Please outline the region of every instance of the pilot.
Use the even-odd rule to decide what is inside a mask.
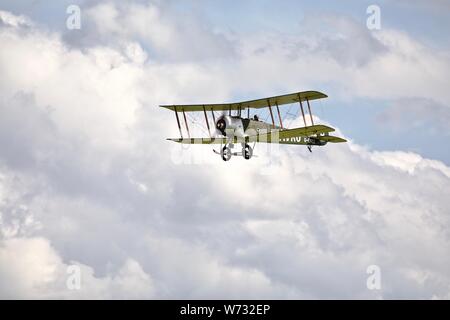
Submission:
[[[255,121],[259,121],[259,119],[258,115],[254,115],[253,120]]]

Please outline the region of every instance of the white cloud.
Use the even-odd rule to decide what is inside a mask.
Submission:
[[[146,46],[150,43],[166,48],[158,39],[140,40],[132,38],[143,28],[137,20],[134,27],[126,30],[115,30],[118,21],[126,21],[134,7],[109,5],[92,7],[89,17],[105,21],[106,32],[119,33],[107,43],[80,48],[70,47],[59,35],[19,27],[0,28],[0,39],[3,49],[0,53],[0,142],[0,296],[8,298],[351,298],[446,298],[450,293],[449,253],[450,245],[447,190],[450,183],[450,168],[441,162],[406,152],[374,152],[352,143],[318,149],[311,155],[302,149],[286,146],[270,159],[259,145],[256,151],[261,156],[250,163],[237,159],[224,165],[209,149],[207,157],[216,160],[206,165],[176,165],[171,161],[173,146],[163,139],[177,132],[173,115],[157,108],[157,104],[200,99],[223,100],[239,90],[261,92],[281,86],[278,79],[269,77],[285,70],[283,87],[309,86],[328,78],[346,90],[354,85],[356,94],[378,96],[380,87],[357,81],[363,72],[373,70],[375,61],[403,70],[410,64],[396,59],[406,52],[416,56],[416,44],[405,44],[403,35],[387,32],[387,39],[371,39],[354,56],[358,63],[342,60],[341,49],[333,56],[333,48],[309,47],[300,52],[305,56],[292,59],[292,51],[300,45],[283,39],[285,45],[269,46],[267,42],[249,41],[237,47],[240,55],[236,62],[200,62],[190,59],[166,63],[153,58]],[[81,266],[84,279],[82,290],[73,292],[66,288],[67,267],[72,261]],[[379,265],[383,271],[382,292],[370,292],[366,287],[366,267],[373,264]],[[394,81],[390,83],[392,96],[408,95],[415,87]],[[381,41],[388,53],[382,50],[366,61],[358,60],[375,41]],[[429,86],[439,83],[443,78],[437,67],[430,72]],[[159,19],[157,7],[150,6],[141,13]],[[447,94],[438,85],[435,94],[443,100]],[[312,78],[298,80],[299,69]],[[185,33],[178,29],[173,31],[175,41]],[[200,147],[187,150],[185,154],[202,153]],[[351,39],[339,39],[338,49]],[[355,28],[354,24],[342,22],[346,28]],[[362,31],[354,31],[358,38],[364,37]],[[37,270],[28,270],[31,260]],[[268,76],[258,76],[264,69]]]
[[[31,26],[32,24],[30,20],[25,16],[21,15],[15,15],[11,13],[6,11],[0,10],[0,23],[5,24],[3,25],[14,27],[18,27]]]
[[[80,268],[80,289],[68,289],[67,280],[73,273],[68,269],[69,265],[64,263],[45,238],[14,238],[3,242],[0,248],[0,278],[2,285],[0,289],[0,296],[4,299],[85,299],[114,299],[153,298],[152,280],[142,269],[142,267],[135,261],[129,258],[120,269],[113,275],[108,275],[101,278],[95,277],[94,272],[90,267],[76,263],[69,264],[76,265]]]
[[[190,10],[177,10],[175,6],[168,2],[149,2],[145,3],[133,2],[124,4],[120,1],[105,1],[101,3],[93,3],[86,5],[84,12],[85,25],[80,33],[66,33],[65,37],[68,42],[82,47],[103,44],[119,48],[127,45],[130,40],[143,43],[150,51],[150,56],[165,61],[215,60],[219,58],[227,58],[234,55],[234,48],[230,40],[220,33],[213,30],[211,26],[200,22],[202,18],[197,16]]]

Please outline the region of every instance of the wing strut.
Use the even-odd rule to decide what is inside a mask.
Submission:
[[[309,100],[310,99],[306,98],[307,103],[310,116],[311,120],[312,126],[314,126],[314,123],[312,114]]]
[[[177,109],[175,106],[174,110],[175,108],[175,113],[178,126],[180,133],[181,139],[183,139],[183,136],[181,127],[179,118]]]
[[[273,114],[271,104],[269,99],[267,99],[269,111],[270,111],[271,118],[274,129],[275,127],[275,123]]]
[[[186,115],[184,109],[182,109],[182,111],[184,118],[185,124],[189,139],[190,139],[190,133],[187,120],[186,117]]]
[[[280,126],[283,130],[283,125],[281,116],[280,114],[278,102],[276,102],[276,107],[279,119],[280,125]]]
[[[305,126],[306,127],[307,127],[305,115],[304,110],[302,103],[301,97],[299,93],[298,96],[300,105],[303,118]]]
[[[210,127],[207,115],[205,106],[203,106],[203,108],[205,119],[209,134],[210,138],[212,138],[211,131],[210,132]]]
[[[215,125],[216,122],[215,115],[213,110],[211,110],[213,121]]]

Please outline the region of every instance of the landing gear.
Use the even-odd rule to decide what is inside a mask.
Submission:
[[[230,161],[231,157],[234,156],[243,156],[244,159],[249,160],[255,155],[253,155],[253,151],[254,149],[250,145],[242,143],[242,152],[232,152],[232,150],[234,146],[235,145],[231,143],[226,145],[221,149],[220,148],[220,152],[213,149],[214,153],[220,155],[222,159],[222,160],[227,162]]]
[[[253,150],[250,145],[246,144],[245,144],[242,150],[242,154],[244,158],[244,159],[249,160],[252,158],[253,154]]]
[[[221,156],[224,162],[225,160],[226,162],[230,160],[232,155],[231,149],[227,146],[224,146],[222,150],[221,151]]]

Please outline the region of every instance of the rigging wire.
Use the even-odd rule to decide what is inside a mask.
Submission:
[[[284,115],[286,125],[284,126],[287,128],[291,127],[292,119],[288,119],[290,118],[288,117],[292,108],[292,104],[289,104],[289,108],[287,110]]]
[[[201,133],[206,135],[210,135],[209,134],[206,128],[202,125],[200,125],[200,120],[198,120],[198,117],[201,115],[195,115],[190,113],[186,113],[187,118],[192,125],[196,128],[200,129]],[[195,134],[195,130],[193,133]]]
[[[200,132],[205,135],[210,135],[205,124],[205,119],[199,119],[199,117],[204,115],[188,112],[187,111],[186,116],[189,123],[195,128],[193,131],[194,135],[197,128],[197,132]],[[295,112],[291,112],[295,104],[296,103],[291,103],[286,111],[281,111],[285,128],[290,128],[292,124],[298,117],[300,112],[299,108],[294,108]],[[266,108],[260,110],[255,109],[253,114],[257,114],[261,120],[267,123],[269,119],[270,114]],[[211,128],[211,134],[213,133],[215,126],[213,119],[208,118],[209,122],[213,121],[213,125]],[[321,111],[323,117],[324,114],[324,110],[322,101],[320,101]],[[215,111],[211,111],[214,113],[214,117],[220,117]],[[250,113],[250,118],[253,118],[251,114]]]
[[[287,117],[288,120],[289,118],[289,127],[291,126],[293,122],[299,115],[299,108],[295,109],[298,110],[294,113],[292,113],[290,112],[292,108],[295,104],[295,103],[291,104],[290,105],[289,110],[287,114],[287,116],[291,116],[292,117]]]

